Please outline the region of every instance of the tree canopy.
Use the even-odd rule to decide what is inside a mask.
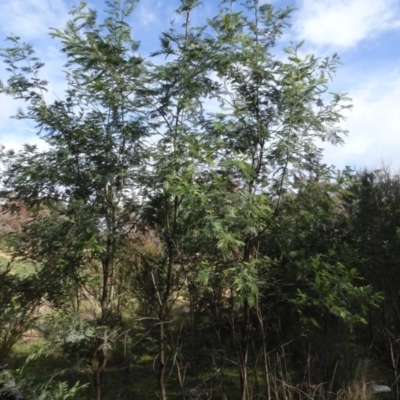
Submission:
[[[96,400],[108,398],[107,369],[125,345],[123,363],[130,365],[149,353],[157,370],[157,396],[162,399],[226,398],[231,383],[223,374],[234,373],[239,379],[229,398],[247,400],[254,398],[288,398],[290,390],[282,381],[324,381],[340,362],[326,336],[344,344],[363,324],[372,323],[370,313],[382,299],[369,282],[374,271],[365,267],[365,258],[376,254],[369,233],[361,228],[363,215],[378,201],[373,192],[381,193],[385,186],[370,186],[369,177],[338,171],[324,164],[320,141],[342,144],[345,133],[340,124],[351,104],[346,94],[330,92],[329,86],[340,60],[336,54],[322,59],[302,52],[302,42],[283,47],[285,57],[276,56],[292,10],[248,0],[241,5],[222,0],[217,14],[200,25],[192,24],[192,14],[201,2],[182,0],[177,12],[184,22],[160,34],[160,46],[149,56],[142,55],[126,21],[137,1],[109,0],[105,20],[83,3],[72,9],[66,28],[50,30],[66,57],[65,76],[68,89],[53,102],[46,101],[47,80],[41,76],[42,62],[36,58],[32,46],[11,35],[1,54],[7,66],[8,78],[0,84],[0,93],[25,101],[26,107],[18,111],[14,118],[31,120],[47,147],[43,152],[28,144],[20,151],[2,151],[2,197],[9,201],[2,207],[10,212],[11,204],[23,205],[33,216],[16,231],[4,237],[4,243],[14,260],[24,259],[35,265],[29,277],[12,276],[11,268],[4,269],[0,302],[8,305],[12,296],[26,315],[35,314],[31,321],[47,340],[49,352],[60,348],[65,360],[84,363],[91,372]],[[0,310],[0,325],[8,326],[13,308]],[[40,308],[45,302],[53,311],[45,323],[40,316]],[[296,371],[290,374],[281,366],[287,344],[290,348],[285,362]],[[333,360],[317,358],[325,350]],[[297,366],[313,358],[304,371]],[[304,394],[293,382],[291,391]],[[6,339],[0,336],[0,356]],[[15,342],[24,330],[13,332]],[[5,346],[3,356],[11,349]]]

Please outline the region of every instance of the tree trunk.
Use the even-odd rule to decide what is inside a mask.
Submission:
[[[96,400],[102,400],[103,389],[104,381],[103,370],[99,369],[101,368],[96,368],[94,371],[95,390],[96,396]]]
[[[92,361],[91,366],[93,373],[94,386],[95,392],[96,400],[102,400],[104,397],[104,390],[103,392],[104,384],[104,372],[107,360],[106,354],[104,350],[100,348],[96,354],[96,359]],[[103,339],[99,339],[100,346],[107,342],[106,335]]]
[[[102,293],[100,301],[101,311],[100,324],[104,327],[108,325],[110,314],[110,306],[113,298],[114,284],[114,276],[112,256],[109,251],[112,251],[113,244],[109,239],[107,243],[108,251],[108,256],[102,261],[103,277]],[[107,343],[108,339],[107,330],[103,332],[103,337],[98,337],[98,343],[97,350],[95,354],[95,360],[92,365],[94,376],[94,380],[96,396],[96,400],[102,400],[104,395],[103,391],[104,385],[104,372],[107,361]]]
[[[166,304],[164,303],[161,308],[159,316],[159,364],[158,383],[160,394],[160,400],[167,400],[166,390],[165,385],[165,369],[166,365],[165,364],[166,360],[165,341],[165,328],[164,323],[165,325]]]
[[[249,305],[246,299],[243,306],[244,313],[244,317],[242,335],[240,346],[240,353],[239,357],[240,365],[240,371],[241,400],[249,400],[248,379],[248,356],[249,350],[250,328],[250,312]]]
[[[270,374],[269,369],[268,356],[266,338],[264,322],[261,308],[260,307],[258,301],[258,297],[257,300],[257,310],[256,308],[262,339],[261,341],[262,345],[262,350],[264,366],[264,374],[266,389],[267,400],[271,400]]]

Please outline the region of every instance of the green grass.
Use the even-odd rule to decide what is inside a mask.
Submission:
[[[11,267],[11,272],[18,275],[19,276],[24,277],[28,276],[34,272],[35,272],[35,264],[24,261],[19,261],[17,260],[12,262]],[[7,266],[10,262],[11,261],[3,257],[0,257],[0,271],[4,271],[7,267]]]
[[[153,370],[154,355],[144,354],[134,362],[124,361],[111,358],[107,366],[105,374],[104,400],[124,399],[156,399],[158,390],[157,379],[157,370]],[[83,384],[92,382],[92,374],[89,368],[83,363],[81,365],[69,363],[61,353],[54,353],[47,356],[43,355],[29,362],[24,368],[22,378],[34,379],[36,384],[43,384],[52,379],[56,382],[65,380],[71,387],[78,381]],[[237,369],[233,366],[226,367],[221,375],[217,379],[213,375],[213,371],[198,371],[197,375],[191,374],[186,376],[185,387],[186,394],[191,394],[193,398],[203,399],[206,393],[212,391],[214,400],[223,399],[223,393],[230,399],[237,398],[239,391]],[[27,356],[41,349],[46,343],[44,339],[27,342],[21,341],[16,344],[10,357],[14,361],[10,365],[14,370],[21,369]],[[171,365],[169,362],[166,377],[166,385],[169,400],[182,400],[181,389],[174,370],[169,378]],[[94,398],[94,390],[91,385],[83,392],[75,400],[88,400]],[[54,378],[55,372],[64,370],[63,374]]]

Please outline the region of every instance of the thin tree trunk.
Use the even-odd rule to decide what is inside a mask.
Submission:
[[[268,356],[266,343],[265,330],[263,318],[261,310],[258,301],[258,297],[257,299],[257,315],[260,326],[260,329],[262,337],[262,347],[264,366],[265,381],[267,397],[267,400],[271,400],[270,374],[269,371]]]
[[[97,367],[93,367],[94,376],[95,390],[96,396],[96,400],[102,400],[103,398],[104,376],[104,370],[106,363],[107,360],[105,356],[103,351],[101,349],[101,353],[98,358],[98,362]]]
[[[248,377],[248,362],[250,325],[250,312],[249,305],[246,299],[244,305],[244,323],[243,327],[242,338],[240,348],[240,373],[241,395],[241,400],[249,400]]]
[[[166,361],[165,340],[165,325],[164,327],[165,321],[166,307],[165,302],[161,308],[159,318],[160,319],[159,326],[159,364],[158,383],[160,394],[160,400],[167,400],[166,390],[165,385],[165,370],[166,364],[165,366]]]
[[[104,384],[104,372],[107,361],[106,353],[104,349],[106,346],[108,339],[105,331],[103,338],[98,338],[98,349],[95,354],[94,358],[90,364],[90,366],[93,372],[93,376],[95,395],[96,400],[102,400],[104,397],[104,390],[103,392]]]
[[[247,299],[244,299],[243,308],[243,325],[240,344],[240,372],[241,394],[241,400],[249,400],[248,370],[248,363],[249,347],[251,327],[250,313],[250,309],[249,304]],[[244,255],[243,260],[247,263],[250,259],[250,248],[251,244],[249,239],[247,238],[245,242]]]
[[[102,293],[100,301],[101,311],[101,316],[100,321],[101,325],[106,326],[110,316],[110,305],[113,298],[114,289],[113,256],[113,244],[109,239],[107,243],[108,251],[108,256],[102,261],[103,278]],[[96,351],[95,360],[92,364],[96,396],[96,400],[102,400],[104,395],[103,391],[104,387],[104,372],[107,361],[107,352],[106,348],[108,339],[107,332],[104,332],[103,337],[99,338],[98,350]]]

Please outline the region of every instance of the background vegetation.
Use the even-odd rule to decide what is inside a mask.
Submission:
[[[18,110],[15,118],[32,120],[48,149],[41,151],[27,144],[20,152],[2,150],[3,261],[0,267],[0,360],[8,360],[26,397],[37,399],[134,398],[187,399],[294,399],[305,398],[366,399],[372,394],[372,382],[390,385],[397,398],[400,323],[398,258],[400,179],[388,171],[339,171],[322,163],[321,140],[341,145],[346,133],[339,127],[345,110],[352,106],[345,94],[329,93],[329,84],[339,61],[337,55],[321,59],[302,54],[300,43],[284,48],[284,57],[278,47],[292,11],[248,0],[242,6],[223,0],[217,15],[198,27],[190,20],[199,5],[196,0],[183,0],[177,14],[179,23],[160,35],[160,48],[143,58],[125,20],[134,11],[135,1],[107,1],[107,17],[99,22],[96,12],[82,4],[72,10],[70,20],[64,29],[51,31],[68,60],[65,67],[68,90],[54,102],[46,101],[46,81],[39,75],[43,64],[35,57],[33,48],[15,36],[8,37],[10,45],[1,52],[9,74],[0,92],[26,102],[25,110]]]

